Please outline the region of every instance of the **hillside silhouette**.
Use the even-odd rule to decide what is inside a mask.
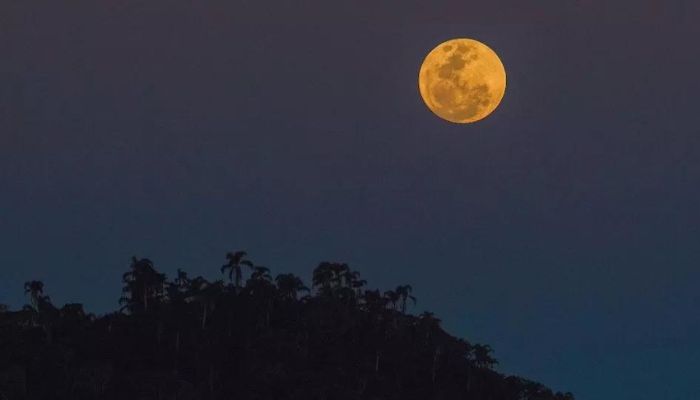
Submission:
[[[172,281],[156,270],[152,260],[134,257],[124,277],[119,310],[99,317],[85,312],[81,304],[52,305],[41,281],[30,281],[24,285],[29,304],[16,311],[0,308],[0,400],[41,399],[81,399],[206,400],[222,399],[387,400],[392,399],[547,400],[573,400],[571,393],[555,393],[538,383],[514,376],[505,376],[492,369],[497,363],[489,346],[451,336],[440,327],[440,321],[433,313],[409,314],[409,307],[416,301],[409,284],[382,292],[368,289],[360,274],[342,263],[322,262],[315,268],[310,288],[294,274],[280,274],[273,278],[269,270],[252,262],[244,251],[228,253],[220,271],[223,278],[211,281],[200,276],[192,277],[180,270]]]

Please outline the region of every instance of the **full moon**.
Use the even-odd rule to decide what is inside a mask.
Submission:
[[[471,39],[459,38],[446,41],[438,45],[425,58],[419,72],[419,89],[424,102],[431,111],[441,118],[454,123],[472,123],[487,117],[496,109],[504,96],[506,85],[506,75],[504,66],[496,53],[483,43]]]

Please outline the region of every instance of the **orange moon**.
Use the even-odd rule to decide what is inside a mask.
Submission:
[[[438,117],[454,123],[471,123],[486,118],[498,107],[505,93],[506,83],[506,74],[505,69],[499,57],[491,48],[480,42],[472,39],[458,38],[441,43],[426,56],[419,71],[419,90],[425,104]]]

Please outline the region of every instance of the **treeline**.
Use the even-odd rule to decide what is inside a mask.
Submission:
[[[200,276],[190,277],[181,269],[171,281],[147,259],[134,258],[124,276],[120,310],[99,317],[85,312],[81,304],[53,305],[39,280],[25,283],[29,304],[16,311],[0,308],[0,400],[41,399],[140,399],[147,400],[281,399],[328,400],[372,399],[573,400],[571,393],[555,393],[540,384],[522,378],[502,375],[492,369],[496,363],[490,347],[453,337],[440,328],[440,320],[428,311],[416,316],[406,312],[414,301],[411,285],[401,285],[389,291],[370,290],[358,272],[341,263],[323,262],[314,270],[311,288],[294,274],[271,275],[270,270],[252,262],[243,251],[226,254],[226,263],[221,267],[222,279],[210,281]]]

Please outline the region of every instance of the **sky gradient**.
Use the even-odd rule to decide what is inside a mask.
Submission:
[[[177,268],[215,278],[228,250],[243,249],[274,272],[295,272],[309,281],[311,271],[321,260],[344,261],[379,288],[411,283],[419,304],[413,311],[432,310],[452,334],[493,345],[502,371],[538,380],[556,390],[571,391],[581,400],[693,400],[700,398],[699,299],[700,263],[700,140],[698,122],[700,4],[688,1],[542,1],[536,6],[513,0],[478,4],[464,1],[420,2],[413,0],[371,6],[366,2],[144,1],[0,2],[0,303],[21,306],[23,282],[41,278],[54,303],[81,301],[94,313],[115,309],[120,295],[120,279],[132,255],[151,258],[171,278]],[[472,125],[454,125],[436,118],[421,101],[416,82],[422,58],[439,42],[456,37],[470,37],[486,43],[499,54],[508,74],[508,88],[500,106],[488,119]]]

